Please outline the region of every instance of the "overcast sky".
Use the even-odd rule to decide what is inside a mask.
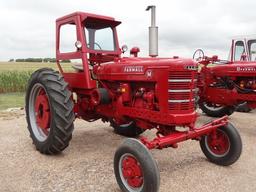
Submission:
[[[150,0],[127,0],[125,1],[117,0],[42,0],[0,0],[0,60],[7,60],[11,58],[42,57],[55,57],[55,19],[75,11],[81,11],[111,16],[123,22],[118,28],[119,40],[120,45],[126,44],[130,48],[134,46],[139,46],[141,50],[140,55],[147,56],[148,52],[148,27],[150,24],[150,13],[145,11],[146,6],[152,4],[157,5],[157,25],[159,28],[159,55],[166,57],[176,55],[184,57],[191,57],[196,48],[202,48],[208,55],[217,54],[226,59],[229,51],[231,39],[236,36],[256,34],[256,0],[160,0],[156,1]]]

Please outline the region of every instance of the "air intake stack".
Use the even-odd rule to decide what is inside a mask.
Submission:
[[[158,55],[158,27],[156,25],[156,19],[155,14],[156,14],[155,12],[156,6],[153,5],[146,7],[146,11],[149,11],[151,8],[151,26],[149,28],[149,56],[153,57],[157,57]]]

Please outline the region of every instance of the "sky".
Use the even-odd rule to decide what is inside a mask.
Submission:
[[[55,57],[55,21],[57,18],[76,11],[80,11],[99,14],[113,17],[123,23],[117,27],[120,46],[126,44],[129,49],[135,46],[140,47],[140,56],[148,56],[148,28],[150,24],[150,12],[144,11],[148,5],[156,5],[156,22],[159,29],[159,57],[170,57],[174,56],[187,57],[192,57],[194,51],[198,48],[202,48],[207,55],[218,55],[223,59],[227,59],[229,51],[231,39],[238,37],[252,35],[256,34],[256,14],[255,10],[256,4],[256,0],[153,0],[128,0],[124,1],[118,0],[39,0],[0,0],[0,61],[8,60],[12,58],[43,57]]]

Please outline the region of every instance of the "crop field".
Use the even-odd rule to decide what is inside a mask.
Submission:
[[[33,71],[7,71],[3,72],[0,72],[0,93],[18,92],[21,92],[25,90],[26,88],[26,84],[29,78]]]
[[[49,67],[47,68],[52,68],[57,70],[57,66],[56,63],[45,63],[27,62],[0,62],[0,72],[13,71],[34,71],[40,68]],[[71,69],[71,64],[69,63],[64,63],[60,65],[62,65],[64,69]]]
[[[20,62],[0,62],[0,110],[5,109],[9,107],[18,107],[23,106],[24,102],[24,99],[23,99],[26,88],[27,83],[32,73],[36,70],[40,68],[46,68],[44,67],[51,68],[57,70],[57,65],[54,63],[42,63]],[[64,70],[68,71],[71,70],[71,64],[69,63],[63,63],[62,65]]]
[[[12,62],[0,62],[0,93],[20,92],[24,92],[25,91],[27,82],[33,72],[38,69],[46,67],[51,68],[57,70],[57,67],[55,63],[28,63],[18,62],[20,63]],[[66,70],[71,69],[71,64],[62,64],[63,68]]]

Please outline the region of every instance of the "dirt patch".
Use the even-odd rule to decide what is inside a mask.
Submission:
[[[0,112],[0,120],[10,120],[24,116],[25,114],[24,108],[8,108],[10,109],[2,110]]]
[[[80,192],[111,192],[120,191],[115,179],[113,172],[113,158],[116,148],[120,145],[124,138],[113,133],[113,129],[108,124],[104,124],[99,121],[92,123],[88,123],[81,120],[76,120],[75,125],[75,129],[72,140],[69,147],[62,153],[56,156],[51,156],[43,155],[36,151],[29,136],[25,119],[24,111],[17,111],[13,112],[1,112],[0,125],[0,181],[1,191],[13,192],[24,191],[53,191],[68,192],[73,191]],[[236,113],[231,116],[230,120],[238,129],[241,135],[243,142],[243,152],[241,157],[237,163],[229,167],[223,167],[215,165],[207,161],[200,149],[198,142],[194,141],[188,141],[180,144],[178,149],[152,150],[153,156],[157,160],[160,171],[161,181],[160,192],[196,192],[200,191],[215,192],[249,192],[256,191],[256,185],[255,181],[256,175],[256,152],[255,147],[256,129],[255,122],[256,112],[247,114],[241,113]],[[209,120],[209,117],[201,116],[198,123],[201,124]],[[153,132],[149,131],[144,133],[145,136],[152,136]]]

